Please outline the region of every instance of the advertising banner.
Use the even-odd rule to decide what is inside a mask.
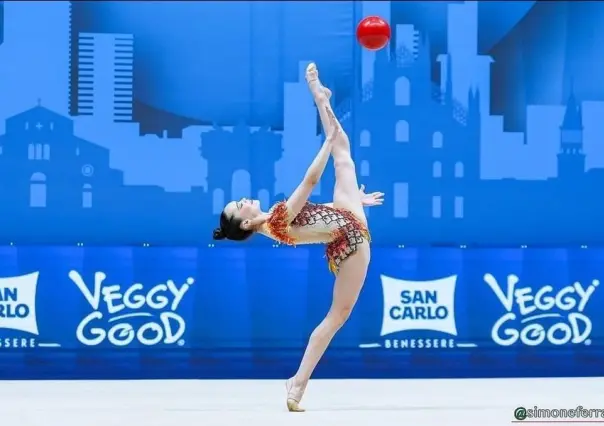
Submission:
[[[0,378],[53,377],[277,377],[294,371],[310,334],[329,309],[334,279],[327,269],[321,248],[275,248],[29,247],[0,247]],[[408,248],[373,248],[369,275],[352,316],[334,340],[317,372],[317,377],[465,377],[604,374],[604,249],[519,249]]]

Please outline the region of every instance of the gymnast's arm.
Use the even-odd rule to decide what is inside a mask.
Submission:
[[[320,180],[325,168],[331,154],[332,138],[330,135],[322,145],[318,153],[308,169],[301,183],[295,190],[286,203],[287,208],[290,218],[294,217],[299,213],[306,203],[314,188]]]
[[[306,203],[314,188],[320,180],[331,154],[332,142],[338,135],[341,129],[333,114],[329,114],[329,128],[326,132],[327,136],[318,153],[308,169],[302,181],[287,201],[286,205],[290,220],[293,219],[299,213]]]

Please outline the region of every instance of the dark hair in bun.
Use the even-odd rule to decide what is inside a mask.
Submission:
[[[213,239],[216,240],[221,240],[226,238],[226,236],[220,227],[213,230]]]
[[[223,210],[220,217],[220,226],[213,231],[213,240],[221,240],[226,239],[234,241],[243,241],[249,238],[254,232],[250,230],[245,230],[241,228],[242,220],[243,219],[232,216],[229,218]]]

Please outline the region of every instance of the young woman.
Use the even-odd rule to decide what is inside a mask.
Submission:
[[[320,118],[327,137],[301,183],[287,201],[279,202],[267,214],[261,211],[258,201],[245,199],[230,202],[223,211],[220,218],[220,227],[214,231],[214,239],[245,240],[254,233],[260,233],[281,243],[293,245],[300,244],[327,243],[327,256],[330,270],[336,274],[332,305],[325,318],[312,333],[297,373],[286,381],[288,411],[304,411],[299,405],[311,375],[331,340],[348,318],[364,283],[370,258],[369,233],[363,207],[381,205],[383,201],[383,193],[365,194],[363,188],[358,186],[348,138],[334,114],[329,102],[331,92],[320,84],[316,64],[310,64],[306,71],[306,79],[319,111]],[[314,204],[307,201],[313,189],[320,179],[330,155],[334,158],[336,184],[332,204]]]

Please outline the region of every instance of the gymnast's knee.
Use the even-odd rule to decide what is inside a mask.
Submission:
[[[350,316],[352,311],[353,307],[352,305],[345,305],[338,307],[332,307],[328,315],[333,325],[338,329],[344,325]]]
[[[355,164],[349,152],[338,152],[334,149],[332,150],[334,161],[334,166],[336,169],[345,170],[355,171]]]

